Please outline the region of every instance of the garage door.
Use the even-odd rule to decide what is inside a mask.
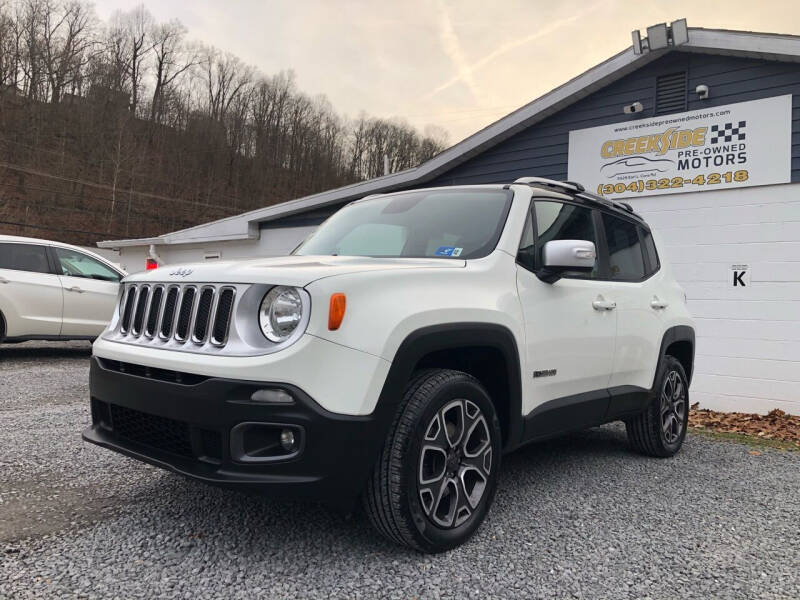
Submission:
[[[777,407],[792,414],[800,414],[800,183],[632,199],[631,204],[652,226],[677,279],[686,290],[690,309],[697,322],[696,368],[692,386],[692,401],[710,409],[765,413]]]

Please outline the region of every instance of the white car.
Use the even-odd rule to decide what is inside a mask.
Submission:
[[[526,177],[511,184],[423,189],[364,198],[338,211],[289,257],[164,268],[128,277],[118,311],[106,332],[94,343],[91,370],[92,423],[83,439],[208,483],[322,500],[348,511],[360,497],[372,522],[387,538],[428,553],[445,550],[465,542],[485,518],[494,496],[502,455],[526,443],[616,420],[624,420],[632,447],[648,455],[666,457],[678,451],[686,435],[695,335],[683,292],[659,256],[649,226],[628,207],[585,192],[582,185]]]
[[[119,294],[119,283],[125,273],[98,255],[68,244],[32,238],[0,235],[0,342],[17,342],[31,340],[55,340],[94,339],[105,329],[111,319]]]

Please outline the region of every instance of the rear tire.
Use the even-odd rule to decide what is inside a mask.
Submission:
[[[654,395],[644,412],[632,419],[626,421],[626,429],[629,442],[633,449],[642,454],[657,457],[671,457],[681,448],[687,432],[689,409],[689,400],[688,379],[682,365],[675,357],[667,355],[662,359],[657,375]]]
[[[463,372],[443,369],[432,369],[418,372],[407,385],[403,400],[363,497],[364,508],[374,527],[389,540],[425,552],[433,553],[449,550],[467,541],[481,525],[492,503],[497,483],[501,450],[501,432],[495,409],[486,390],[476,379]]]

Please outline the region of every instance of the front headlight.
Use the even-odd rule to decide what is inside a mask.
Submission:
[[[284,286],[277,286],[270,289],[263,299],[259,309],[259,323],[264,336],[272,342],[279,343],[288,339],[297,328],[303,318],[303,304],[299,293],[295,288]]]

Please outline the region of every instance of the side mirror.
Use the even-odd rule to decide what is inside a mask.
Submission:
[[[594,243],[586,240],[551,240],[544,245],[542,254],[543,262],[543,268],[539,278],[548,283],[553,283],[559,279],[563,271],[583,271],[590,272],[594,269],[596,261],[596,248]]]

